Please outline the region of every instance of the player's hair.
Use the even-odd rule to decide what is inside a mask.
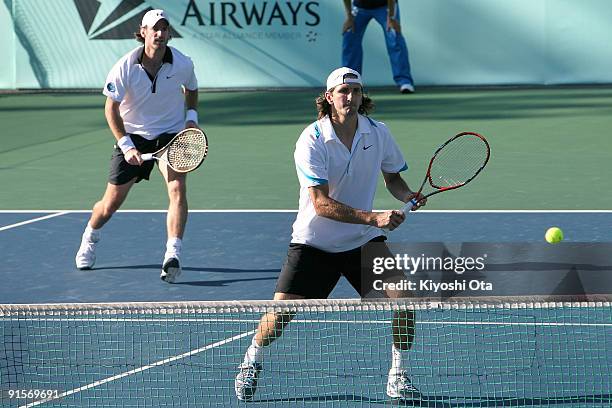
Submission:
[[[145,40],[144,39],[140,33],[140,30],[137,31],[133,33],[134,37],[136,40],[137,41],[144,44]]]
[[[328,102],[325,97],[325,91],[323,91],[315,100],[316,107],[318,115],[317,119],[321,119],[327,116],[331,117],[332,111],[332,106]],[[358,109],[358,113],[366,116],[373,112],[375,105],[371,98],[365,93],[363,93],[362,102]],[[328,92],[333,92],[333,88]]]
[[[143,44],[144,44],[145,40],[144,39],[140,33],[140,26],[139,29],[133,33],[135,40]],[[168,37],[168,41],[170,41],[172,38],[171,32]]]

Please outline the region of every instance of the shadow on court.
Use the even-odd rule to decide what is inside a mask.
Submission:
[[[198,281],[177,281],[172,285],[184,285],[210,287],[223,287],[232,284],[239,283],[265,281],[275,281],[280,273],[280,269],[243,269],[221,268],[207,268],[183,267],[182,271],[197,272],[232,273],[275,273],[275,276],[254,278],[216,280],[209,279]],[[90,271],[118,270],[120,271],[131,270],[138,270],[151,269],[157,271],[161,270],[161,264],[148,264],[146,265],[138,265],[118,266],[94,268]]]
[[[247,273],[251,272],[256,273],[264,273],[268,272],[273,273],[279,273],[281,269],[244,269],[222,268],[205,268],[187,267],[183,267],[182,270],[185,271],[210,272],[231,273]],[[92,271],[99,270],[119,270],[142,269],[151,269],[158,270],[161,268],[161,264],[148,264],[146,265],[131,265],[123,266],[95,267],[91,269]]]

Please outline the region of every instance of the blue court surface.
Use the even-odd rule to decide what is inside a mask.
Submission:
[[[165,212],[118,212],[102,230],[102,237],[97,249],[97,261],[92,271],[75,270],[74,256],[79,246],[82,232],[89,217],[88,212],[50,213],[0,213],[0,246],[2,250],[3,285],[0,289],[0,303],[130,302],[155,301],[272,299],[275,283],[285,257],[295,212],[258,212],[223,211],[219,212],[195,212],[190,214],[183,246],[183,274],[176,285],[168,285],[158,279],[165,247]],[[612,242],[612,212],[422,212],[410,214],[410,218],[398,229],[389,234],[389,242],[543,242],[545,230],[553,224],[564,229],[566,242]],[[342,281],[331,297],[354,298],[357,294]]]
[[[485,310],[425,310],[417,312],[416,339],[410,356],[411,378],[423,394],[422,400],[402,403],[386,398],[385,389],[391,346],[390,311],[370,310],[298,313],[280,340],[266,350],[265,363],[256,398],[247,405],[258,407],[310,406],[342,406],[499,407],[503,406],[612,407],[612,315],[609,307],[585,307]],[[191,212],[183,247],[183,274],[173,286],[159,280],[159,274],[165,243],[165,212],[118,212],[104,229],[93,271],[77,271],[74,266],[74,258],[89,212],[0,212],[0,246],[3,254],[1,304],[153,302],[270,300],[286,252],[295,212],[237,211]],[[222,314],[188,311],[156,313],[141,309],[134,313],[108,316],[54,315],[2,319],[1,375],[2,406],[82,407],[148,407],[247,406],[234,397],[233,380],[262,312],[249,310]],[[567,242],[612,242],[612,212],[421,212],[412,214],[401,228],[389,234],[389,242],[541,242],[546,229],[554,224],[564,229]],[[41,404],[7,398],[7,386],[54,389],[67,395]],[[343,280],[331,298],[356,298],[354,290]]]

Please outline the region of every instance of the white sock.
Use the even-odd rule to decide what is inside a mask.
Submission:
[[[90,242],[98,242],[100,238],[101,233],[100,229],[93,229],[88,223],[83,234],[83,239],[84,239]]]
[[[259,346],[256,342],[254,336],[250,345],[245,354],[244,361],[245,364],[261,363],[263,360],[263,346]]]
[[[176,237],[172,237],[167,240],[165,257],[164,257],[166,260],[173,257],[178,258],[179,258],[181,252],[182,246],[182,242],[181,238]]]
[[[395,343],[392,346],[392,365],[389,374],[392,375],[397,375],[402,371],[406,369],[408,357],[408,350],[403,350],[396,348]]]

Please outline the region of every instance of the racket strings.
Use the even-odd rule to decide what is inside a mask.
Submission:
[[[487,162],[489,157],[489,148],[486,142],[479,137],[471,134],[467,134],[454,139],[442,148],[435,157],[431,165],[430,172],[430,182],[434,187],[439,188],[457,187],[464,184],[477,175]]]
[[[189,171],[199,166],[199,165],[206,156],[207,152],[207,143],[205,135],[199,131],[195,130],[193,131],[185,132],[177,137],[168,148],[167,158],[170,165],[171,166],[178,171]]]

